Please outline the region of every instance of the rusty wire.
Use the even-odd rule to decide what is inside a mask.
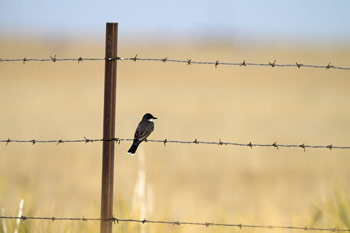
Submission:
[[[142,219],[144,220],[135,219],[127,219],[117,218],[113,217],[109,219],[95,218],[91,218],[81,217],[83,218],[75,217],[43,217],[23,216],[17,217],[19,216],[0,216],[1,219],[15,219],[15,220],[19,219],[24,221],[29,220],[39,220],[62,221],[82,221],[86,222],[89,221],[113,221],[114,223],[127,222],[141,223],[143,224],[147,223],[158,224],[165,224],[181,226],[182,225],[195,225],[208,227],[212,226],[225,227],[236,227],[241,229],[244,228],[254,228],[277,229],[303,230],[307,231],[308,230],[318,231],[341,232],[349,232],[350,230],[345,228],[342,229],[338,228],[325,228],[313,227],[303,226],[305,227],[297,226],[291,226],[269,225],[261,225],[229,223],[223,223],[201,222],[197,222],[175,221],[151,220]]]
[[[167,143],[192,144],[200,145],[199,144],[221,145],[219,146],[225,145],[247,147],[253,148],[254,147],[273,147],[277,149],[282,147],[291,148],[302,148],[305,152],[307,148],[330,149],[328,150],[337,149],[350,149],[350,146],[334,146],[333,144],[325,145],[308,145],[304,143],[302,144],[279,144],[276,142],[268,144],[261,144],[249,142],[249,143],[225,142],[220,139],[217,141],[200,141],[196,139],[192,141],[170,140],[166,139],[162,140],[151,140],[147,139],[146,142],[154,142],[163,143],[164,147]],[[7,145],[11,143],[29,143],[33,144],[42,143],[54,143],[58,145],[65,143],[87,143],[107,141],[114,141],[119,144],[122,141],[133,141],[133,139],[123,138],[101,139],[89,139],[84,136],[84,139],[80,139],[66,140],[62,139],[46,140],[40,140],[34,139],[28,140],[6,139],[0,140],[0,143]]]
[[[310,68],[326,69],[331,69],[350,70],[350,67],[343,67],[331,65],[330,61],[327,65],[309,65],[296,62],[292,64],[278,64],[275,59],[273,62],[259,63],[246,62],[246,59],[241,62],[220,62],[219,60],[213,61],[194,61],[191,59],[182,60],[174,59],[168,59],[168,57],[162,58],[141,58],[137,56],[125,58],[121,57],[109,58],[85,58],[81,57],[77,58],[56,58],[56,54],[52,57],[39,59],[31,58],[0,59],[0,62],[23,62],[24,65],[27,62],[37,61],[44,62],[70,61],[75,61],[79,63],[85,61],[102,61],[106,60],[111,61],[115,60],[124,61],[149,61],[162,62],[164,63],[169,62],[180,63],[184,63],[188,65],[196,64],[203,65],[213,65],[216,69],[219,65],[230,66],[238,66],[242,67],[253,66],[277,67],[294,67],[299,68],[303,67]]]

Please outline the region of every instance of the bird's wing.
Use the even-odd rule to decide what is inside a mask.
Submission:
[[[140,142],[144,141],[153,131],[154,129],[154,123],[150,124],[150,122],[147,122],[147,124],[142,124],[142,121],[137,128],[135,134],[135,139],[136,139]]]

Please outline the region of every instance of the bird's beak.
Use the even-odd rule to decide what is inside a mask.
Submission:
[[[153,119],[157,119],[157,118],[153,116],[152,120]]]

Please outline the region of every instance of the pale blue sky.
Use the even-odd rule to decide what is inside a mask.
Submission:
[[[18,35],[25,36],[37,35],[35,36],[51,37],[62,36],[67,39],[80,37],[81,35],[98,38],[102,37],[105,29],[105,22],[110,21],[119,22],[119,29],[124,37],[170,38],[174,37],[199,39],[205,37],[247,40],[285,39],[298,42],[315,42],[324,41],[329,42],[350,41],[350,0],[295,0],[291,1],[273,0],[252,0],[248,1],[242,0],[175,0],[171,1],[159,0],[147,0],[143,1],[131,0],[98,1],[84,0],[0,0],[0,36]]]

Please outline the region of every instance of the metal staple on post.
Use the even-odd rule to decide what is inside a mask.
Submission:
[[[104,109],[103,132],[103,139],[115,138],[115,123],[116,101],[116,83],[117,63],[117,59],[112,59],[117,57],[118,26],[118,23],[106,23],[106,40],[105,63],[105,74],[104,97]],[[108,140],[103,140],[103,147],[102,170],[101,210],[101,219],[107,220],[113,218],[113,192],[114,170],[114,141]],[[112,221],[101,221],[100,228],[100,233],[112,233]]]

